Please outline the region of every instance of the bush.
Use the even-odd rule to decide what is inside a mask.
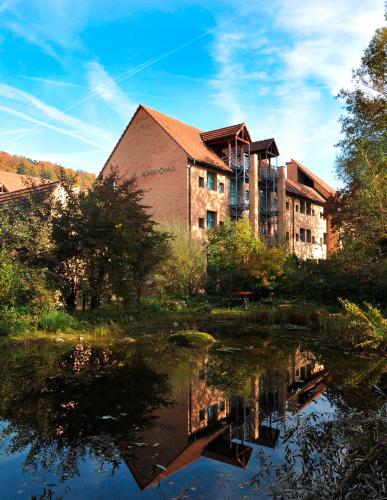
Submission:
[[[40,269],[31,268],[19,262],[4,250],[0,250],[0,310],[12,309],[13,308],[24,307],[38,311],[54,305],[55,301],[54,293],[47,287],[46,277],[44,271]]]
[[[169,255],[161,264],[155,278],[162,292],[170,296],[181,297],[187,297],[196,294],[204,286],[206,271],[206,251],[204,243],[200,240],[192,238],[190,231],[187,227],[178,222],[163,222],[160,226],[161,230],[166,232],[172,236],[168,243],[169,249]]]
[[[362,267],[353,266],[344,259],[342,255],[338,254],[326,260],[301,260],[293,255],[288,257],[284,269],[284,274],[279,282],[277,293],[283,297],[297,297],[307,300],[312,299],[316,302],[338,306],[338,297],[357,302],[369,301],[376,304],[382,302],[387,293],[386,269],[382,269],[382,264],[366,264]]]
[[[347,300],[339,299],[345,310],[346,326],[346,339],[349,344],[358,347],[375,349],[385,351],[387,343],[387,320],[384,318],[379,310],[366,302],[364,310],[357,305]]]
[[[37,324],[39,329],[48,331],[49,332],[54,332],[67,330],[78,326],[75,319],[67,313],[63,311],[53,310],[49,311],[42,312]]]

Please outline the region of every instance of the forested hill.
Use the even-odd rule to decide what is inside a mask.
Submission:
[[[76,171],[72,169],[61,167],[60,165],[52,163],[48,161],[38,161],[27,158],[23,156],[13,155],[3,151],[0,151],[0,170],[7,171],[34,177],[39,177],[51,180],[58,180],[61,168],[64,168],[65,172],[71,175],[77,174],[77,182],[81,187],[86,188],[91,186],[96,177],[95,174],[79,170]]]

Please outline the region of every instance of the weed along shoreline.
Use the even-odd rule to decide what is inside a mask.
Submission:
[[[243,307],[225,308],[196,303],[190,306],[183,301],[171,301],[155,307],[153,301],[147,302],[145,298],[143,304],[135,309],[126,310],[120,307],[102,309],[92,312],[70,314],[62,311],[50,311],[35,317],[23,314],[0,320],[1,341],[21,342],[39,340],[73,343],[80,339],[87,342],[106,341],[134,341],[146,335],[176,335],[180,332],[191,334],[195,332],[207,332],[220,342],[224,337],[242,340],[250,336],[251,332],[262,338],[277,338],[285,340],[311,340],[341,351],[366,352],[385,356],[385,347],[383,342],[376,344],[365,341],[354,340],[355,334],[352,330],[353,316],[344,311],[336,312],[314,304],[279,303],[275,304],[250,304],[249,308]],[[363,334],[364,324],[356,325]],[[367,333],[372,339],[372,332]],[[386,327],[383,322],[380,327]]]

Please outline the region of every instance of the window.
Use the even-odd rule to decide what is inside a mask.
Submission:
[[[299,210],[299,205],[296,205],[296,212],[300,211]]]
[[[304,228],[300,228],[300,238],[301,242],[305,242],[305,230]]]
[[[299,241],[299,235],[300,234],[296,233],[296,241]]]
[[[311,230],[307,229],[306,231],[307,241],[309,243],[313,242],[312,241],[312,239]]]
[[[286,202],[286,210],[289,210],[289,202]]]
[[[249,190],[246,190],[245,195],[245,200],[248,201],[249,199]]]
[[[327,243],[327,233],[323,233],[323,242],[325,246]]]
[[[218,405],[217,404],[210,406],[207,410],[208,420],[208,424],[210,424],[215,423],[218,419]]]
[[[204,186],[204,177],[202,177],[200,176],[198,180],[199,186],[201,188],[205,187]]]
[[[210,190],[216,190],[216,174],[215,174],[211,172],[207,172],[207,188]]]
[[[224,221],[219,221],[219,225],[222,226],[224,225]]]
[[[323,212],[320,212],[320,219],[324,218],[323,217]]]
[[[305,213],[305,201],[301,201],[300,204],[300,213]]]
[[[225,409],[225,401],[220,401],[219,406],[219,411],[223,412]]]
[[[320,245],[324,244],[323,243],[323,241],[321,237],[320,238]]]
[[[315,211],[316,210],[312,209],[312,216],[315,216]]]
[[[285,235],[286,240],[288,241],[289,239],[289,232],[287,231]]]
[[[207,228],[214,228],[216,225],[216,212],[212,211],[207,211]]]
[[[316,243],[315,236],[312,236],[312,243],[315,244]]]
[[[199,421],[204,421],[205,419],[205,409],[201,409],[199,412]]]
[[[204,229],[204,218],[199,218],[198,220],[198,224],[199,228]]]
[[[219,191],[220,193],[224,193],[224,183],[219,183]]]
[[[310,202],[306,202],[306,213],[307,215],[311,215],[311,204]]]

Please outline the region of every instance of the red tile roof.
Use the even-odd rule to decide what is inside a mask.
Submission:
[[[201,138],[203,131],[162,113],[147,106],[139,105],[131,120],[118,141],[112,152],[109,156],[100,174],[101,176],[103,171],[109,163],[114,152],[140,109],[142,109],[150,115],[156,122],[184,151],[190,159],[213,166],[227,172],[231,172],[230,167],[211,149],[205,144]]]
[[[219,156],[208,147],[206,145],[201,138],[202,131],[196,128],[178,120],[170,117],[160,112],[146,106],[140,105],[177,143],[186,153],[192,160],[209,164],[221,169],[229,172],[230,168],[223,162]]]
[[[58,180],[53,182],[48,182],[40,185],[36,185],[31,187],[12,191],[13,192],[0,193],[0,206],[7,203],[16,201],[27,197],[34,194],[43,193],[47,192],[47,194],[51,194],[60,183]]]
[[[329,195],[335,195],[336,192],[334,188],[333,188],[315,174],[302,164],[298,161],[293,159],[291,161],[296,164],[298,168],[311,178],[315,183],[320,185],[324,190],[328,192]]]
[[[204,132],[200,134],[201,139],[205,142],[221,138],[226,138],[234,136],[238,133],[245,124],[241,122],[240,124],[234,125],[229,126]]]
[[[295,195],[300,197],[305,198],[320,204],[325,204],[326,200],[314,189],[303,184],[293,181],[289,179],[286,179],[286,189],[287,193]]]
[[[23,189],[29,186],[33,183],[34,184],[41,184],[50,182],[48,180],[36,177],[32,177],[11,172],[5,171],[0,170],[0,185],[3,185],[7,191],[11,192],[12,191]]]
[[[278,156],[279,152],[274,138],[270,138],[268,139],[252,142],[250,146],[250,152],[253,153],[257,153],[263,151],[265,151],[271,148],[272,148],[274,154]]]

